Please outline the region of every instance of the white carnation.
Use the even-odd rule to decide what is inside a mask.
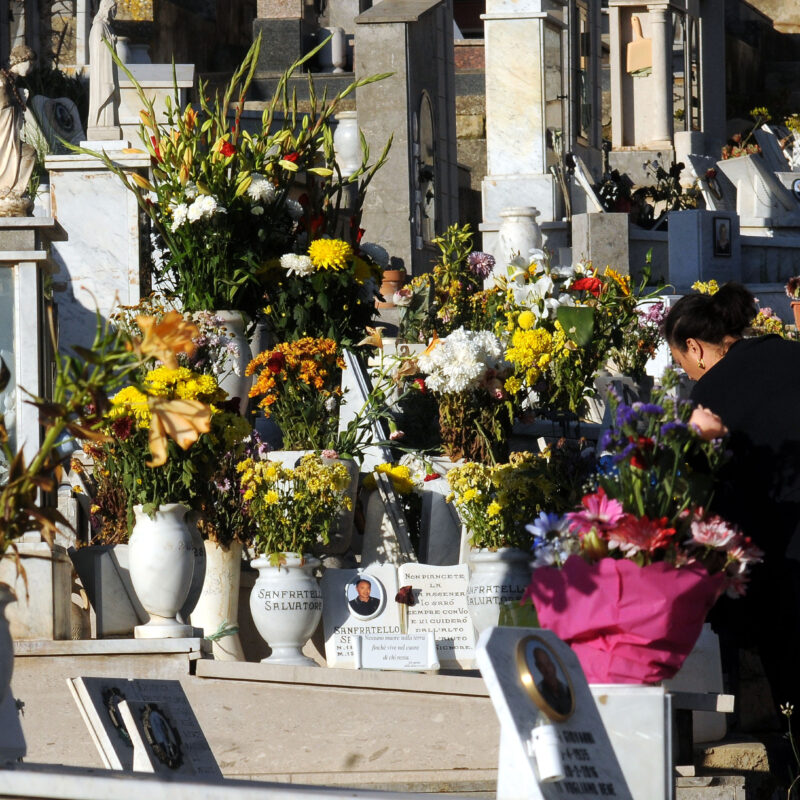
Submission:
[[[209,218],[218,212],[224,212],[225,209],[221,207],[213,196],[207,195],[199,195],[192,203],[188,210],[188,220],[191,222],[196,222],[200,220]]]
[[[266,178],[258,173],[251,173],[251,182],[246,193],[255,203],[269,203],[274,199],[276,192],[272,183]]]
[[[287,270],[288,275],[296,274],[300,276],[304,276],[313,273],[315,269],[310,257],[306,255],[300,255],[289,253],[281,256],[280,261],[281,267]]]
[[[175,206],[172,210],[172,215],[173,219],[171,228],[172,227],[173,232],[177,230],[186,222],[189,210],[187,205],[184,202]]]

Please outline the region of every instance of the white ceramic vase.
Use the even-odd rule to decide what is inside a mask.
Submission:
[[[497,262],[497,266],[503,274],[508,265],[516,255],[521,255],[524,259],[528,258],[530,250],[542,248],[542,233],[535,219],[540,213],[536,208],[528,206],[504,208],[500,213],[501,221],[498,233],[495,257]]]
[[[150,616],[149,622],[134,629],[134,638],[180,638],[192,635],[192,626],[183,624],[176,618],[188,595],[194,569],[194,556],[191,534],[185,522],[187,507],[178,503],[162,504],[152,518],[144,513],[140,505],[133,507],[136,520],[129,543],[129,568],[132,585],[142,605]]]
[[[469,556],[470,576],[467,591],[467,605],[477,634],[481,633],[484,629],[498,624],[502,603],[519,601],[530,582],[531,571],[530,564],[531,557],[527,552],[513,548],[501,548],[495,551],[484,549],[471,549]]]
[[[268,557],[262,556],[255,559],[251,565],[260,572],[250,595],[250,610],[256,629],[272,650],[271,655],[262,661],[267,663],[312,666],[317,666],[315,661],[302,654],[302,649],[317,627],[322,615],[322,592],[312,570],[321,562],[310,556],[303,557],[295,553],[286,553],[284,565],[272,566]]]
[[[205,578],[199,598],[191,616],[192,626],[203,629],[205,637],[213,635],[224,625],[238,625],[238,611],[241,570],[242,544],[233,541],[228,549],[221,548],[216,542],[206,540],[204,544],[205,560]],[[213,656],[216,660],[237,661],[245,661],[239,633],[212,639]]]
[[[240,414],[245,414],[249,399],[249,391],[252,385],[253,377],[245,375],[246,369],[251,359],[250,343],[245,336],[246,321],[243,312],[228,310],[214,311],[214,314],[222,320],[227,330],[228,335],[232,336],[238,349],[238,353],[236,357],[231,356],[227,361],[225,371],[219,379],[219,386],[228,393],[229,398],[236,397],[240,398],[239,409]]]
[[[13,643],[6,614],[6,607],[17,598],[8,586],[1,584],[0,589],[0,705],[1,705],[9,688],[13,671],[14,656],[13,649]]]
[[[340,27],[325,27],[320,30],[320,39],[329,39],[323,46],[317,56],[322,72],[343,73],[347,62],[347,44],[345,30]]]
[[[336,113],[335,118],[337,123],[333,137],[336,159],[343,177],[348,177],[359,169],[362,157],[358,124],[356,111],[341,111]]]

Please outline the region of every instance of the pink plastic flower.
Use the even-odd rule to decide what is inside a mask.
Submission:
[[[571,512],[566,515],[570,521],[570,528],[580,534],[588,533],[595,529],[603,534],[615,526],[625,514],[622,505],[618,500],[608,498],[602,488],[595,493],[584,496],[582,500],[583,511]]]
[[[657,550],[662,549],[668,545],[675,534],[675,529],[668,526],[667,518],[654,519],[644,516],[640,518],[630,514],[626,514],[616,527],[608,533],[609,548],[618,548],[629,557],[641,552],[651,554]]]

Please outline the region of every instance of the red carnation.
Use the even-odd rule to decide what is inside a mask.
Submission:
[[[289,153],[283,156],[283,160],[293,163],[297,161],[299,156],[297,152]]]
[[[276,350],[269,357],[267,361],[267,369],[273,374],[278,374],[284,369],[286,362],[284,354],[280,351]]]
[[[427,390],[424,379],[419,377],[415,378],[413,382],[417,385],[421,393],[426,394]]]
[[[601,280],[595,277],[586,277],[578,280],[573,283],[572,288],[577,291],[588,291],[596,297],[599,295],[603,285]]]
[[[235,154],[236,150],[234,146],[230,142],[224,141],[220,147],[220,153],[225,157],[229,157]]]

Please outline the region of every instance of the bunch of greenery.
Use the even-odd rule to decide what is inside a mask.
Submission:
[[[112,58],[133,83],[142,104],[140,137],[152,159],[152,181],[138,174],[127,174],[104,153],[72,148],[98,158],[130,188],[155,230],[153,267],[156,286],[178,297],[187,311],[237,309],[254,317],[263,305],[263,281],[270,259],[305,250],[311,240],[333,234],[339,225],[343,191],[350,185],[356,186],[353,236],[357,235],[361,207],[369,181],[387,156],[389,143],[375,165],[367,166],[369,154],[362,136],[363,165],[351,175],[343,179],[335,159],[330,120],[342,100],[360,86],[382,79],[381,75],[357,80],[329,101],[325,95],[319,103],[309,76],[310,112],[298,116],[296,97],[288,98],[288,77],[318,51],[319,47],[293,64],[279,80],[274,96],[265,106],[260,125],[252,134],[244,128],[242,117],[247,93],[255,73],[261,41],[257,38],[225,90],[209,101],[207,84],[199,83],[200,109],[178,107],[178,89],[174,101],[167,100],[166,123],[158,122],[153,103],[112,49]],[[294,199],[298,178],[305,178],[305,204]]]

